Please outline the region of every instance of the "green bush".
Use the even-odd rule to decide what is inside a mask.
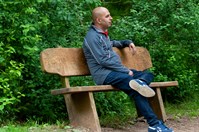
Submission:
[[[22,70],[24,69],[24,65],[23,64],[9,59],[11,58],[11,54],[15,53],[15,49],[9,45],[4,45],[1,41],[0,46],[0,68],[1,66],[0,72],[1,70],[0,79],[0,96],[1,94],[0,103],[0,115],[2,114],[2,111],[4,111],[3,113],[7,113],[6,114],[10,113],[11,116],[13,114],[10,112],[15,111],[13,112],[19,111],[16,107],[12,108],[12,105],[16,106],[16,104],[18,104],[20,102],[21,98],[25,96],[22,92],[22,88],[19,84],[19,82],[22,78]],[[6,109],[5,112],[4,109],[5,109]],[[11,61],[6,61],[9,60]]]

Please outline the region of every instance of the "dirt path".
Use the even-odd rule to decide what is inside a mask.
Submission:
[[[169,118],[165,124],[169,127],[170,127],[174,129],[174,132],[199,132],[199,116],[194,118],[182,117],[177,119]],[[105,127],[107,128],[102,128],[102,132],[148,132],[148,124],[142,120],[132,125],[130,125],[124,126],[121,128],[119,129],[118,127],[117,129],[111,128]],[[80,128],[76,130],[66,131],[69,132],[92,132],[88,130],[83,128]],[[59,132],[61,132],[60,130]]]
[[[183,117],[179,119],[168,119],[168,120],[165,124],[169,127],[173,128],[175,132],[199,132],[199,117],[195,118],[190,118],[192,119],[185,117]],[[102,128],[102,132],[147,132],[147,130],[148,126],[146,122],[137,122],[136,124],[128,126],[125,127],[120,129],[106,128]]]

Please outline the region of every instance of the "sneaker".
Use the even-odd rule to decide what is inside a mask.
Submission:
[[[155,94],[154,90],[149,87],[146,83],[138,79],[134,79],[136,80],[132,80],[129,82],[129,86],[133,89],[139,93],[143,96],[148,97],[153,97]]]
[[[160,121],[159,124],[153,126],[149,126],[148,131],[149,132],[174,132],[173,129],[169,128],[163,124],[164,123]]]

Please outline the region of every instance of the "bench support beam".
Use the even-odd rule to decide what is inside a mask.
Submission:
[[[65,101],[69,118],[71,126],[76,127],[80,126],[89,129],[89,131],[101,132],[101,129],[98,116],[94,99],[93,94],[92,92],[79,92],[81,93],[68,94],[64,94]],[[64,77],[61,78],[61,79],[63,87],[70,87],[69,80],[68,78]]]
[[[163,120],[161,121],[166,122],[167,118],[163,102],[162,98],[161,89],[159,88],[153,88],[156,94],[155,95],[155,96],[148,98],[149,103],[152,109],[156,115],[157,115],[158,119]],[[136,105],[135,106],[137,111],[137,115],[138,117],[142,117],[143,116],[140,112]]]
[[[83,126],[81,127],[88,128],[90,131],[101,132],[101,129],[98,117],[92,92],[85,92],[83,93],[78,93],[66,95],[66,94],[64,95],[67,108],[70,121],[70,124],[74,127]]]
[[[167,118],[163,102],[160,88],[156,88],[154,89],[156,93],[154,97],[148,98],[150,104],[154,112],[155,114],[156,112],[157,117],[163,121],[164,123],[167,119]]]

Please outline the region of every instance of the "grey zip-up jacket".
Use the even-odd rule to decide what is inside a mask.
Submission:
[[[113,51],[112,47],[116,47],[121,48],[129,46],[130,42],[131,43],[133,42],[130,40],[124,40],[118,41],[114,40],[110,40],[109,37],[109,36],[104,35],[102,30],[98,29],[93,25],[92,24],[84,39],[83,45],[83,49],[86,60],[92,77],[96,84],[100,85],[104,83],[104,81],[109,73],[112,71],[116,71],[121,72],[128,74],[129,73],[129,69],[126,67],[122,65],[121,60],[118,54],[114,51]]]

